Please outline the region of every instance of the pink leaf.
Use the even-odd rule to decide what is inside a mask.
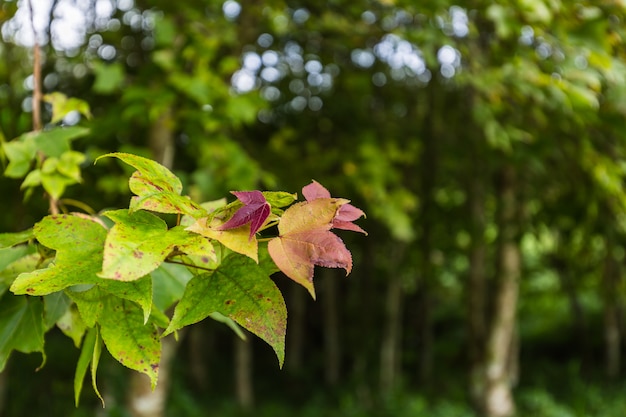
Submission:
[[[366,234],[368,233],[359,226],[352,223],[354,221],[365,215],[363,211],[350,204],[344,204],[339,209],[332,223],[333,228],[358,232],[368,235]],[[330,192],[323,186],[314,180],[313,179],[312,183],[302,188],[302,192],[306,200],[310,202],[311,201],[322,198],[330,198],[331,196]]]

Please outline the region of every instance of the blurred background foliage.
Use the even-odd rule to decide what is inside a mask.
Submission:
[[[275,279],[285,294],[290,315],[285,370],[278,370],[269,348],[256,339],[243,344],[217,323],[201,323],[184,335],[174,356],[165,409],[149,415],[125,406],[134,392],[127,370],[105,363],[98,377],[108,406],[103,410],[88,389],[79,408],[73,409],[72,377],[78,353],[60,332],[49,334],[46,366],[35,374],[39,359],[16,353],[2,377],[0,403],[4,415],[122,416],[133,415],[208,416],[216,415],[437,416],[541,416],[622,416],[626,407],[626,385],[623,381],[626,214],[626,122],[626,3],[620,0],[586,1],[543,0],[485,1],[334,0],[329,2],[226,0],[35,0],[35,33],[44,53],[43,93],[57,91],[89,102],[93,120],[72,112],[62,123],[90,127],[91,134],[72,143],[87,156],[83,166],[84,186],[72,186],[65,194],[98,210],[128,204],[127,173],[111,159],[92,165],[97,155],[118,150],[150,156],[173,169],[184,181],[187,192],[199,201],[214,200],[233,190],[270,189],[297,191],[313,178],[365,210],[368,239],[344,236],[356,262],[349,280],[332,271],[317,271],[318,302],[278,275]],[[31,129],[33,34],[26,2],[2,0],[0,4],[0,140],[8,141]],[[25,202],[17,180],[2,178],[1,231],[20,231],[47,213],[46,200],[36,193]]]

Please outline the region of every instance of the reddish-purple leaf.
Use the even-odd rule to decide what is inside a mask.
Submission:
[[[250,240],[263,225],[271,212],[271,207],[261,192],[256,191],[234,191],[232,192],[244,205],[225,223],[218,230],[225,230],[237,228],[246,224],[250,223]]]
[[[344,204],[339,209],[335,217],[332,222],[332,227],[339,229],[359,232],[367,235],[367,232],[357,225],[351,223],[366,214],[363,211],[350,204]],[[312,183],[302,188],[303,195],[307,201],[311,201],[322,198],[331,198],[330,192],[323,186],[314,180],[313,179]]]

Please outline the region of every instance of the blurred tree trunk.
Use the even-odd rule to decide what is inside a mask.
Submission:
[[[302,368],[304,350],[305,334],[306,304],[308,295],[305,290],[298,285],[291,285],[289,292],[289,331],[287,335],[288,354],[286,360],[286,366],[290,372],[295,373],[299,372]]]
[[[516,371],[516,357],[517,352],[516,329],[516,315],[521,267],[521,257],[518,242],[516,187],[515,173],[512,166],[506,166],[501,172],[498,193],[499,206],[498,221],[499,239],[497,257],[498,286],[494,297],[493,315],[487,331],[485,355],[485,369],[484,412],[489,417],[508,417],[515,415],[515,406],[512,394],[512,385],[517,378]]]
[[[253,372],[252,357],[253,359],[252,344],[252,338],[249,333],[246,342],[234,333],[235,355],[235,386],[237,402],[243,410],[250,411],[254,405],[254,397],[253,380],[252,376]]]
[[[338,288],[337,275],[334,270],[328,269],[321,269],[320,273],[322,280],[323,295],[322,299],[323,307],[324,329],[325,377],[326,383],[331,386],[336,385],[339,381],[340,377],[341,357],[341,347],[339,327],[338,296]]]
[[[603,274],[604,298],[604,326],[605,348],[605,371],[607,378],[614,379],[619,376],[621,363],[621,344],[619,294],[620,267],[614,256],[612,242],[608,239],[606,240],[607,250]]]
[[[159,379],[156,388],[152,390],[150,381],[148,377],[137,372],[130,373],[130,386],[127,403],[129,411],[133,417],[161,417],[165,415],[166,401],[171,380],[171,365],[175,355],[178,345],[173,335],[170,335],[162,339],[162,343],[161,358],[159,368]]]
[[[140,373],[134,372],[130,374],[130,388],[127,399],[128,408],[133,417],[164,417],[166,402],[169,389],[172,362],[179,344],[172,335],[161,339],[162,347],[161,358],[159,366],[159,375],[158,384],[153,392],[149,379]],[[154,159],[169,169],[172,169],[174,157],[174,142],[173,123],[170,109],[168,109],[150,126],[149,145]]]
[[[485,211],[485,179],[480,166],[478,152],[473,148],[472,161],[472,172],[469,185],[469,204],[471,243],[469,258],[469,269],[468,280],[466,288],[468,347],[470,393],[471,398],[475,406],[479,408],[485,387],[483,375],[485,336],[486,338],[486,262],[487,250],[484,238],[486,224]]]
[[[388,277],[388,282],[385,306],[385,326],[381,343],[380,356],[380,391],[384,394],[390,393],[394,386],[398,375],[400,371],[401,355],[401,343],[403,298],[401,274],[397,267],[401,262],[404,252],[404,244],[396,244],[391,246],[393,251],[390,257],[391,261]]]

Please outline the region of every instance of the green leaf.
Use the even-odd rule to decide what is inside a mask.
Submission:
[[[104,311],[100,319],[100,326],[102,338],[108,350],[115,359],[125,366],[149,376],[154,390],[158,377],[158,372],[161,350],[161,345],[159,335],[156,329],[151,323],[144,325],[142,312],[135,304],[115,297],[108,297],[104,303]]]
[[[19,274],[26,272],[30,272],[34,270],[39,266],[41,259],[37,253],[33,253],[35,250],[34,246],[21,246],[13,248],[0,250],[0,295],[2,295],[11,285]],[[15,255],[23,255],[7,264]]]
[[[50,329],[69,309],[71,302],[71,300],[61,291],[50,294],[43,297],[44,303],[44,324],[46,330]]]
[[[206,238],[178,227],[168,230],[165,222],[157,216],[145,211],[131,213],[127,210],[108,211],[104,214],[116,223],[109,232],[106,240],[102,271],[98,276],[123,281],[128,281],[137,279],[156,269],[174,249],[193,255],[202,255],[214,259],[215,255],[212,245]]]
[[[275,350],[281,367],[284,360],[284,347],[287,312],[283,298],[279,290],[263,268],[247,257],[231,254],[224,259],[219,267],[213,272],[196,276],[188,283],[183,297],[177,306],[170,324],[164,333],[166,335],[185,326],[201,321],[212,313],[217,312],[232,319],[240,325],[265,340]]]
[[[66,290],[66,294],[74,301],[78,309],[81,318],[88,327],[94,327],[101,316],[104,308],[104,299],[110,295],[99,288],[100,287],[95,286],[85,291],[76,291]]]
[[[4,173],[8,178],[20,178],[26,175],[30,169],[31,163],[37,152],[37,148],[31,137],[26,134],[11,142],[3,143],[3,150],[9,161]]]
[[[297,200],[297,194],[293,194],[285,192],[276,192],[264,191],[262,193],[265,198],[270,205],[274,208],[282,208],[288,206]]]
[[[76,111],[82,114],[89,119],[91,116],[89,105],[86,101],[75,98],[69,98],[64,94],[58,92],[55,92],[44,95],[43,99],[52,105],[52,114],[51,123],[53,124],[62,121],[65,116],[72,111]]]
[[[41,182],[43,187],[48,194],[56,200],[60,199],[63,194],[64,194],[66,187],[75,183],[73,180],[57,172],[47,173],[42,172],[41,177]]]
[[[92,86],[93,91],[99,94],[111,94],[120,88],[124,82],[125,74],[122,64],[116,63],[107,64],[95,61],[93,64],[93,68],[95,73],[95,81],[93,87]]]
[[[15,350],[25,353],[40,352],[43,358],[42,363],[42,367],[45,362],[44,343],[44,338],[43,305],[41,300],[22,296],[14,296],[10,294],[5,294],[0,300],[2,307],[0,310],[0,372],[3,370],[11,352]]]
[[[192,279],[193,275],[185,266],[174,264],[163,263],[155,270],[151,272],[153,284],[153,300],[154,304],[160,311],[164,311],[177,301],[182,297],[187,283]]]
[[[91,362],[92,385],[96,395],[101,399],[104,408],[104,401],[98,390],[96,383],[96,372],[100,358],[101,346],[101,342],[98,330],[97,328],[93,328],[88,331],[83,343],[74,378],[75,405],[78,407],[83,384],[85,376]]]
[[[71,304],[64,314],[56,323],[57,326],[64,334],[72,339],[76,347],[79,348],[82,337],[87,329],[86,325],[82,319],[78,310],[76,304]]]
[[[181,180],[165,167],[149,159],[126,153],[110,153],[100,156],[97,160],[104,157],[115,157],[132,166],[136,169],[129,181],[130,190],[137,195],[131,199],[130,210],[134,212],[141,209],[164,213],[187,214],[195,218],[206,216],[205,210],[187,197],[181,196],[182,186]]]
[[[135,302],[142,307],[144,314],[144,322],[147,322],[152,310],[152,281],[150,276],[146,276],[138,280],[131,282],[122,282],[100,279],[98,286],[92,287],[86,290],[80,286],[74,287],[76,290],[67,289],[66,293],[78,306],[82,318],[89,327],[92,327],[99,319],[102,312],[103,304],[103,300],[110,295],[114,295],[127,300]]]
[[[90,130],[87,128],[76,126],[70,127],[57,127],[44,131],[30,133],[35,144],[36,149],[42,152],[48,157],[54,157],[59,158],[66,152],[71,151],[70,145],[70,141],[83,137],[89,134]]]
[[[106,229],[96,221],[81,217],[68,215],[55,215],[46,217],[34,226],[34,232],[36,237],[42,245],[57,251],[55,263],[48,268],[21,274],[14,282],[10,289],[16,294],[44,295],[59,291],[71,285],[94,283],[101,281],[96,274],[101,268],[103,247],[106,234]]]
[[[99,223],[89,218],[69,215],[57,215],[46,217],[34,227],[35,236],[41,244],[57,251],[55,261],[50,267],[20,274],[12,284],[11,289],[15,294],[44,295],[53,293],[75,285],[84,284],[96,284],[101,289],[110,294],[136,302],[143,308],[147,320],[151,309],[152,292],[150,276],[128,283],[100,279],[97,274],[102,269],[104,243],[106,236],[106,229]]]
[[[18,244],[27,242],[34,238],[34,233],[32,228],[19,232],[13,233],[0,233],[0,248],[5,248],[13,246]]]

